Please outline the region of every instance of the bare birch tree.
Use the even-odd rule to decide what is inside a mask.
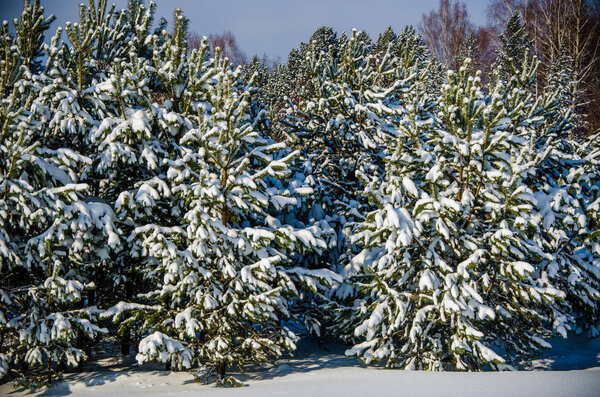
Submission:
[[[600,19],[599,8],[594,1],[582,0],[492,0],[488,7],[488,16],[492,31],[498,31],[506,22],[512,13],[516,11],[520,13],[523,20],[526,24],[527,33],[532,41],[533,51],[542,61],[545,67],[541,70],[540,81],[544,81],[546,71],[563,50],[573,61],[573,70],[578,83],[574,93],[576,103],[575,107],[578,111],[586,114],[585,119],[589,125],[584,127],[590,131],[600,127],[600,120],[593,121],[600,110],[600,88],[598,78],[600,71]]]
[[[466,6],[463,2],[456,0],[440,0],[439,9],[430,11],[428,14],[424,14],[419,28],[425,40],[434,54],[445,67],[455,69],[457,68],[456,61],[463,43],[465,42],[470,32],[474,30],[474,25],[470,22],[468,12]]]

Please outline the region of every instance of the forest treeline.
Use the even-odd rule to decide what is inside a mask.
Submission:
[[[474,70],[482,70],[484,83],[492,70],[498,51],[503,45],[501,35],[507,22],[516,11],[523,21],[530,50],[541,62],[537,75],[537,89],[543,89],[555,67],[568,67],[577,83],[573,93],[577,118],[575,133],[582,135],[593,133],[600,128],[600,25],[600,2],[587,0],[490,0],[486,8],[487,21],[476,24],[471,19],[466,4],[459,0],[440,0],[438,8],[425,13],[416,26],[433,56],[447,69],[457,70],[467,56],[472,59]],[[245,65],[250,61],[230,30],[219,34],[208,35],[211,48],[220,47],[235,65]],[[281,59],[271,59],[264,53],[258,60],[276,74]],[[194,48],[200,43],[200,36],[192,31],[189,36],[189,48]],[[568,65],[559,65],[563,56],[569,57]],[[292,53],[288,62],[294,62]]]
[[[49,40],[44,39],[54,18],[45,16],[39,1],[27,1],[12,30],[4,21],[0,37],[0,376],[17,384],[32,387],[55,382],[67,368],[75,368],[106,353],[107,346],[119,346],[123,356],[135,351],[138,363],[158,362],[173,370],[194,369],[200,379],[230,386],[240,385],[229,371],[253,363],[269,362],[294,351],[301,334],[348,344],[347,354],[368,365],[425,370],[513,370],[550,347],[548,338],[575,333],[598,337],[600,301],[600,146],[589,115],[584,61],[564,45],[552,58],[531,35],[528,8],[515,7],[507,16],[490,65],[479,68],[479,45],[472,34],[460,47],[427,45],[432,38],[409,26],[397,33],[390,28],[374,39],[364,32],[339,33],[325,26],[291,52],[286,63],[270,68],[257,57],[237,67],[210,38],[191,35],[182,10],[175,10],[173,21],[154,21],[154,4],[131,0],[123,11],[100,0],[81,6],[79,21],[57,29]],[[440,9],[423,20],[427,24],[448,10],[460,10],[460,4],[442,1]]]

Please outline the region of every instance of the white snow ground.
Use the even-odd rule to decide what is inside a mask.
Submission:
[[[195,383],[192,375],[186,372],[175,372],[151,370],[114,368],[66,375],[65,381],[52,388],[29,392],[23,389],[14,389],[8,384],[0,386],[0,396],[36,396],[131,397],[144,396],[157,397],[178,396],[260,397],[363,396],[500,396],[504,397],[523,396],[563,396],[567,397],[586,396],[600,396],[600,339],[589,341],[584,338],[572,337],[567,341],[553,340],[555,347],[522,371],[473,373],[447,372],[440,373],[416,371],[387,370],[361,367],[356,360],[342,356],[343,347],[337,347],[334,352],[326,352],[308,343],[301,344],[296,358],[277,361],[277,365],[254,368],[236,376],[247,386],[241,388],[227,389]]]

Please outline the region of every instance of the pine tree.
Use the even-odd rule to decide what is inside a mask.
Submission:
[[[54,90],[52,67],[57,61],[60,52],[56,50],[60,32],[53,39],[47,50],[46,68],[39,74],[32,74],[28,67],[40,68],[40,52],[23,51],[23,46],[31,50],[31,43],[41,43],[44,29],[32,28],[37,37],[28,32],[26,37],[12,39],[5,23],[3,33],[7,63],[4,70],[14,70],[13,74],[4,74],[2,88],[4,101],[2,143],[2,203],[3,225],[7,225],[2,233],[7,256],[10,261],[9,291],[4,302],[10,309],[3,317],[3,333],[9,333],[3,341],[3,363],[8,363],[21,384],[49,383],[60,375],[60,366],[78,366],[87,356],[81,345],[81,339],[92,338],[107,331],[96,324],[96,308],[84,305],[84,294],[96,286],[90,276],[95,266],[99,266],[108,259],[110,251],[117,248],[119,242],[113,211],[105,204],[83,200],[89,192],[89,186],[79,182],[82,169],[91,164],[90,159],[70,149],[67,143],[56,137],[69,131],[71,126],[45,99],[51,91],[61,99],[61,94]],[[45,19],[36,3],[32,8],[27,2],[21,21],[16,23],[17,35],[25,34],[22,28],[35,18],[45,29],[52,18]],[[41,366],[47,370],[39,376],[28,376],[28,371]],[[71,103],[68,96],[62,96],[65,103]]]
[[[374,50],[377,53],[385,53],[390,45],[394,45],[397,41],[397,37],[398,37],[390,25],[383,33],[379,34],[378,38],[375,43]]]
[[[269,136],[278,141],[284,141],[290,144],[294,141],[287,133],[284,124],[280,121],[285,119],[288,102],[288,98],[293,101],[297,101],[296,95],[290,84],[290,77],[292,75],[287,64],[279,64],[274,67],[265,85],[262,89],[262,94],[269,118],[272,122],[269,131]],[[290,52],[290,58],[294,51]]]
[[[384,33],[379,36],[374,48],[374,52],[378,54],[384,55],[389,47],[391,48],[391,56],[400,64],[396,65],[403,70],[408,70],[417,64],[420,69],[424,68],[430,55],[428,48],[414,27],[409,25],[402,30],[399,34],[396,34],[391,27],[388,27]]]
[[[528,141],[519,137],[525,128],[530,135],[540,124],[533,123],[513,128],[512,114],[505,107],[500,86],[486,98],[481,90],[479,76],[469,76],[470,65],[468,60],[457,75],[450,71],[435,113],[430,113],[426,122],[406,122],[405,137],[394,142],[386,170],[386,183],[372,195],[379,208],[370,213],[354,235],[354,241],[365,248],[353,261],[360,268],[351,280],[364,295],[347,314],[346,321],[355,329],[350,338],[359,341],[347,354],[357,355],[367,363],[383,362],[389,367],[436,370],[449,369],[470,370],[509,368],[511,362],[534,355],[548,344],[541,339],[566,326],[557,313],[563,313],[559,302],[567,295],[551,280],[538,274],[548,256],[531,233],[538,223],[534,194],[525,182],[524,176],[535,172],[535,163],[529,158]],[[525,114],[537,109],[538,102],[519,105]]]
[[[373,44],[366,34],[354,30],[350,38],[341,40],[338,59],[330,54],[309,52],[307,58],[311,71],[312,85],[315,89],[315,95],[305,98],[295,107],[291,101],[287,119],[288,133],[303,153],[296,166],[298,174],[304,176],[314,189],[314,193],[304,200],[296,215],[303,223],[319,225],[320,229],[328,231],[328,249],[325,255],[305,257],[306,267],[328,266],[336,271],[343,269],[354,249],[347,240],[346,232],[352,223],[361,220],[369,205],[360,192],[366,183],[381,177],[383,170],[382,142],[391,128],[390,118],[396,117],[397,94],[403,90],[404,76],[396,67],[397,59],[391,54],[392,46],[388,46],[384,55],[373,51]],[[308,297],[305,303],[305,327],[318,335],[331,323],[336,304],[329,300],[333,291],[324,296]],[[336,291],[337,299],[343,299],[349,294],[344,290]],[[325,316],[322,306],[314,304],[313,299],[327,307]]]
[[[600,267],[598,245],[598,186],[599,180],[597,135],[584,139],[573,137],[577,118],[573,108],[573,89],[576,82],[573,78],[570,67],[571,59],[561,56],[553,69],[546,92],[546,103],[536,102],[536,111],[526,115],[523,124],[527,124],[536,119],[541,126],[529,137],[532,152],[539,164],[535,174],[527,181],[535,192],[540,226],[540,242],[549,256],[543,267],[543,275],[554,281],[566,295],[562,309],[555,314],[555,322],[562,326],[561,333],[565,337],[568,330],[574,330],[579,333],[587,330],[589,337],[599,336]]]
[[[319,54],[323,53],[328,54],[333,58],[337,58],[340,46],[344,40],[339,38],[337,34],[333,28],[328,26],[322,26],[315,31],[311,36],[308,43],[303,46],[305,50],[305,53],[310,47],[310,51]]]
[[[125,68],[120,72],[116,67],[114,77],[128,76],[130,81],[109,81],[108,88],[115,99],[128,98],[123,114],[113,120],[106,120],[98,130],[94,138],[99,144],[99,167],[108,167],[109,175],[107,186],[115,189],[115,211],[123,226],[124,235],[128,236],[125,248],[115,260],[114,279],[124,287],[124,294],[118,295],[119,303],[111,307],[102,314],[102,318],[110,318],[118,325],[121,338],[121,349],[124,354],[129,354],[132,329],[140,329],[147,306],[138,304],[138,295],[146,293],[154,288],[153,284],[145,282],[143,271],[146,265],[144,258],[140,256],[136,230],[156,224],[158,219],[164,224],[173,225],[180,224],[180,213],[172,211],[173,199],[168,185],[166,160],[175,156],[175,139],[182,136],[184,125],[189,125],[188,114],[195,111],[195,103],[206,94],[206,85],[211,79],[208,45],[206,38],[202,40],[199,47],[186,57],[187,42],[180,38],[186,35],[186,20],[179,9],[175,11],[174,35],[170,35],[164,28],[156,35],[149,35],[147,42],[153,43],[151,47],[132,47],[131,54],[132,62],[124,64]],[[152,11],[150,7],[142,21],[150,19]],[[143,22],[141,31],[148,33],[148,24]],[[114,155],[116,146],[122,154],[122,159]],[[135,52],[142,55],[136,61]],[[173,109],[176,103],[180,111]]]
[[[0,34],[0,92],[1,96],[0,123],[0,191],[0,270],[2,277],[0,288],[1,301],[0,322],[1,343],[0,348],[0,377],[5,377],[13,361],[13,345],[4,341],[10,339],[16,329],[9,324],[18,308],[17,301],[17,288],[23,281],[20,273],[24,263],[24,251],[18,235],[27,233],[28,225],[22,222],[29,222],[30,216],[22,220],[18,219],[22,212],[15,204],[31,202],[33,188],[28,184],[24,186],[18,175],[20,159],[20,153],[36,151],[30,139],[25,136],[27,116],[24,112],[26,102],[32,100],[22,92],[27,86],[24,76],[23,59],[18,52],[14,37],[9,33],[8,22],[4,21]],[[16,196],[17,200],[9,200],[9,195]],[[13,216],[17,222],[12,226]],[[29,213],[35,213],[35,208]],[[17,189],[10,189],[13,185]]]
[[[191,125],[181,139],[178,158],[169,161],[169,189],[174,198],[173,211],[180,213],[184,222],[183,227],[150,225],[136,230],[141,255],[147,258],[152,277],[161,280],[157,290],[145,295],[148,299],[160,304],[161,309],[146,322],[147,329],[152,333],[141,341],[138,357],[139,362],[155,360],[169,363],[172,368],[188,368],[197,363],[213,369],[220,383],[233,385],[237,383],[233,378],[225,377],[226,369],[233,365],[243,366],[246,362],[261,362],[278,357],[286,350],[294,349],[296,336],[280,322],[289,318],[288,301],[298,293],[294,281],[316,283],[310,273],[300,268],[288,268],[292,252],[324,248],[324,243],[308,229],[298,230],[286,225],[266,212],[269,206],[279,211],[296,201],[269,186],[267,179],[279,180],[289,173],[287,164],[298,154],[293,152],[278,160],[273,155],[285,147],[280,144],[271,144],[257,133],[249,116],[249,92],[240,85],[240,70],[232,71],[224,61],[216,57],[215,80],[204,101],[197,104],[197,115],[190,115]]]
[[[262,135],[271,137],[275,139],[277,135],[273,130],[272,123],[269,121],[273,119],[274,114],[269,114],[269,110],[273,108],[271,101],[273,97],[268,95],[268,86],[271,78],[269,70],[255,54],[248,64],[243,66],[243,75],[244,83],[250,87],[251,99],[251,107],[250,111],[252,119],[257,119],[256,128]]]
[[[285,67],[280,69],[278,74],[282,84],[285,88],[285,92],[271,92],[281,99],[287,98],[296,104],[304,98],[309,98],[315,95],[316,86],[315,88],[312,76],[310,61],[310,57],[317,57],[321,56],[332,62],[338,58],[341,44],[346,40],[345,35],[338,37],[337,33],[330,27],[322,26],[315,31],[311,36],[308,43],[301,43],[299,47],[290,51]]]
[[[534,193],[539,227],[534,238],[546,253],[546,260],[540,263],[538,271],[543,279],[550,279],[567,297],[560,302],[561,307],[552,314],[554,328],[565,338],[569,330],[588,330],[590,335],[597,335],[598,317],[599,278],[597,253],[594,248],[596,243],[596,214],[591,210],[597,198],[596,182],[596,140],[577,141],[570,136],[574,128],[573,119],[574,115],[568,104],[568,93],[575,82],[569,74],[569,58],[562,58],[562,72],[556,71],[544,94],[536,97],[533,93],[537,80],[538,61],[534,56],[532,60],[525,49],[522,69],[519,75],[500,81],[495,89],[501,96],[515,129],[521,138],[528,142],[529,160],[535,164],[535,171],[524,181]]]
[[[268,82],[269,78],[269,73],[268,69],[262,62],[260,58],[255,54],[251,59],[249,63],[243,66],[244,80],[246,84],[253,82],[255,87],[260,89],[264,89]],[[264,101],[264,100],[261,96],[261,100]]]
[[[384,87],[388,87],[396,80],[404,80],[409,78],[412,73],[419,73],[425,71],[428,73],[428,78],[422,80],[427,82],[427,94],[432,95],[439,95],[441,85],[445,82],[442,65],[438,62],[433,60],[427,45],[414,27],[410,25],[406,27],[397,35],[390,28],[379,38],[375,48],[375,52],[379,57],[383,56],[382,48],[389,45],[390,51],[390,61],[396,70],[396,75],[384,77],[379,83]],[[390,40],[388,44],[386,40]]]
[[[294,267],[295,257],[305,251],[324,248],[317,229],[298,229],[288,225],[280,214],[296,202],[295,196],[307,189],[292,183],[287,189],[282,180],[289,177],[288,164],[298,153],[286,153],[285,145],[272,143],[259,134],[259,124],[265,117],[265,110],[258,111],[252,95],[253,88],[244,86],[240,69],[233,71],[217,52],[211,59],[206,41],[188,56],[185,39],[186,21],[180,11],[176,11],[174,33],[170,35],[165,31],[155,39],[153,60],[159,82],[157,89],[165,93],[165,102],[152,104],[153,113],[143,116],[156,121],[142,123],[157,131],[165,131],[169,136],[157,135],[164,153],[155,153],[157,167],[153,179],[138,182],[133,188],[121,193],[116,204],[118,216],[126,223],[135,225],[129,240],[133,243],[126,257],[138,264],[150,289],[136,300],[120,303],[104,312],[103,316],[131,325],[137,321],[146,336],[140,344],[139,362],[160,361],[177,370],[201,364],[214,372],[219,383],[235,385],[237,381],[224,375],[228,367],[275,358],[294,347],[295,335],[280,323],[291,318],[289,304],[301,287],[313,289],[332,282],[337,276],[324,272],[312,274],[304,269]],[[107,124],[103,134],[116,129]]]
[[[70,45],[56,40],[47,50],[54,56],[43,76],[47,88],[40,99],[50,115],[49,131],[44,138],[49,146],[65,147],[87,160],[78,162],[77,180],[87,184],[85,202],[93,206],[106,205],[114,211],[114,204],[121,191],[129,189],[141,179],[150,178],[147,170],[157,158],[151,150],[156,148],[145,124],[149,111],[143,112],[140,107],[148,107],[149,82],[153,76],[153,70],[146,59],[137,57],[153,53],[139,45],[139,40],[147,36],[153,13],[152,2],[147,9],[139,2],[132,2],[128,10],[115,11],[114,6],[107,9],[106,1],[92,2],[86,7],[81,5],[79,23],[67,25],[66,30]],[[133,298],[132,284],[135,277],[131,271],[133,264],[127,259],[126,234],[129,225],[125,225],[125,230],[117,229],[118,243],[112,246],[109,254],[105,253],[95,266],[86,270],[85,278],[95,280],[96,290],[87,291],[86,299],[89,304],[110,307],[120,300]],[[120,227],[125,224],[115,220]],[[98,252],[104,252],[104,248],[98,248]],[[121,331],[126,342],[126,333]],[[117,293],[112,293],[118,285]],[[104,277],[108,273],[113,277]]]
[[[371,42],[355,30],[352,37],[341,46],[338,58],[334,58],[332,53],[318,53],[319,47],[315,44],[307,57],[311,71],[311,82],[316,94],[303,100],[296,106],[290,106],[286,122],[289,136],[294,135],[303,152],[300,172],[311,177],[315,186],[314,205],[327,207],[328,222],[336,224],[337,237],[330,242],[331,252],[330,262],[335,266],[346,248],[342,231],[343,225],[348,221],[361,218],[360,204],[356,192],[361,184],[362,174],[369,175],[377,173],[378,151],[378,136],[385,123],[378,114],[391,110],[378,107],[378,103],[385,100],[385,95],[372,86],[380,75],[389,73],[389,61],[384,61],[378,67],[374,67],[375,58],[370,55]],[[368,158],[373,164],[363,161],[363,157]],[[358,165],[365,165],[361,170]]]
[[[497,58],[492,68],[497,79],[506,81],[510,78],[517,78],[524,85],[530,85],[530,81],[524,81],[521,75],[529,75],[528,71],[522,69],[527,65],[531,65],[528,61],[528,56],[532,42],[527,38],[527,34],[519,13],[515,11],[508,21],[504,31],[500,36],[500,47],[497,51]]]
[[[469,57],[476,68],[477,66],[477,60],[479,56],[479,50],[476,36],[474,31],[471,30],[465,42],[463,42],[457,54],[457,56],[454,62],[455,64],[460,65]]]
[[[587,332],[590,337],[596,337],[600,334],[599,330],[600,308],[599,304],[600,292],[600,252],[598,252],[598,214],[597,210],[600,197],[598,190],[599,174],[597,136],[579,141],[564,138],[557,142],[551,139],[547,141],[547,148],[540,154],[541,164],[530,184],[536,187],[535,196],[537,201],[538,221],[541,225],[541,244],[550,255],[543,266],[543,274],[553,281],[566,295],[562,309],[554,314],[555,322],[562,326],[561,333],[564,337],[568,331],[574,330],[578,333]]]
[[[29,0],[25,0],[23,13],[15,26],[17,51],[23,59],[23,64],[32,72],[38,72],[41,68],[41,64],[42,48],[45,37],[45,32],[56,19],[54,16],[47,17],[43,17],[44,7],[40,6],[39,0],[34,0],[33,5]]]
[[[573,67],[573,60],[568,55],[564,47],[560,49],[558,57],[552,63],[549,68],[547,90],[559,93],[559,112],[557,116],[561,118],[570,118],[575,125],[579,125],[576,109],[576,95],[578,82]]]
[[[106,1],[90,2],[88,7],[81,6],[79,23],[66,25],[69,44],[60,41],[61,28],[45,48],[45,67],[30,78],[31,93],[23,107],[29,110],[26,143],[28,139],[40,141],[24,159],[34,164],[34,176],[24,178],[32,186],[36,198],[28,201],[42,206],[30,231],[17,234],[28,259],[22,265],[29,275],[20,282],[29,283],[29,287],[19,289],[25,294],[18,299],[29,310],[14,316],[10,323],[13,330],[20,333],[20,347],[11,349],[15,369],[33,368],[42,364],[48,369],[46,382],[54,380],[62,365],[77,366],[88,356],[95,336],[108,331],[98,325],[96,305],[110,306],[122,299],[132,298],[134,291],[128,292],[136,276],[123,232],[117,225],[129,227],[129,223],[121,223],[113,211],[115,200],[123,189],[131,189],[139,180],[151,179],[163,147],[150,137],[152,115],[148,83],[154,72],[145,56],[152,53],[148,38],[154,4],[146,8],[138,1],[131,1],[128,11],[106,7]],[[23,370],[22,383],[39,382]],[[32,20],[26,12],[38,12],[26,5],[23,20]],[[121,285],[125,295],[108,293]],[[32,43],[41,43],[41,39],[27,38]],[[39,59],[33,59],[30,65],[40,65]],[[16,209],[10,216],[18,216]]]

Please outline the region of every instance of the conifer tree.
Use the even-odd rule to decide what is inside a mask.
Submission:
[[[543,274],[554,281],[566,294],[562,310],[557,313],[555,323],[564,324],[561,334],[565,336],[567,331],[574,330],[579,333],[585,331],[592,337],[599,336],[600,267],[598,245],[598,187],[599,179],[597,134],[584,139],[578,138],[573,134],[577,118],[573,108],[573,88],[576,82],[570,72],[570,58],[561,56],[550,77],[546,93],[549,103],[544,106],[537,102],[536,113],[526,114],[522,124],[531,123],[531,119],[544,120],[543,126],[528,137],[538,164],[536,173],[527,181],[535,192],[540,226],[540,241],[549,256],[543,267]]]
[[[369,38],[354,30],[351,38],[344,42],[339,51],[339,58],[335,58],[333,52],[319,52],[319,46],[314,42],[308,55],[312,85],[315,89],[315,95],[302,100],[297,106],[291,105],[286,123],[288,127],[288,134],[294,135],[303,152],[300,172],[311,177],[315,186],[314,207],[307,216],[316,220],[328,219],[336,231],[335,239],[330,242],[330,263],[335,266],[346,249],[342,229],[346,222],[361,218],[361,205],[355,191],[360,189],[362,175],[375,175],[381,161],[378,150],[381,132],[386,122],[380,113],[393,111],[380,104],[386,99],[384,91],[373,87],[379,76],[391,73],[389,56],[375,68],[375,58],[370,54],[371,44]],[[318,209],[321,205],[326,209],[327,213],[317,216],[324,211]]]
[[[278,74],[285,89],[285,93],[275,93],[280,98],[287,98],[296,104],[301,100],[305,98],[309,98],[315,95],[315,91],[319,87],[315,87],[312,75],[310,61],[310,57],[317,57],[321,56],[333,63],[339,56],[340,47],[346,39],[344,34],[339,38],[337,34],[331,27],[323,26],[315,31],[311,36],[308,43],[301,43],[299,48],[291,50],[288,56],[287,62],[284,68],[280,69]]]
[[[139,254],[147,258],[153,276],[162,281],[157,290],[145,295],[162,306],[157,314],[151,314],[145,325],[152,333],[140,343],[139,362],[156,360],[169,363],[172,368],[189,368],[194,362],[212,368],[220,383],[234,385],[237,381],[225,376],[226,369],[233,365],[243,366],[246,362],[264,362],[294,348],[296,336],[280,322],[289,318],[288,301],[298,293],[294,282],[318,284],[314,276],[300,268],[289,268],[292,252],[324,248],[324,243],[308,229],[298,230],[285,225],[265,211],[270,207],[280,211],[296,200],[268,187],[267,178],[282,179],[289,173],[287,164],[298,154],[293,152],[278,160],[273,155],[285,147],[280,144],[271,144],[257,133],[249,116],[249,92],[240,85],[240,70],[232,71],[224,61],[216,57],[214,83],[206,94],[205,102],[197,104],[195,115],[190,115],[191,125],[181,139],[178,158],[169,161],[168,179],[170,192],[174,196],[173,211],[180,213],[184,220],[182,227],[150,225],[135,230],[139,243]]]
[[[359,341],[347,354],[357,355],[367,363],[384,362],[386,366],[428,370],[460,369],[507,368],[516,360],[532,356],[547,345],[542,338],[565,329],[566,322],[559,302],[567,295],[550,279],[539,276],[540,268],[548,257],[530,231],[538,225],[534,194],[525,182],[525,175],[535,172],[535,164],[528,155],[528,141],[520,137],[524,129],[530,134],[542,125],[533,123],[513,128],[513,117],[502,100],[502,85],[486,99],[481,90],[479,76],[469,76],[470,63],[468,59],[457,75],[450,70],[436,113],[430,113],[426,122],[406,122],[404,132],[389,150],[393,153],[386,167],[386,183],[369,194],[379,207],[369,214],[354,235],[354,241],[365,248],[352,262],[359,270],[351,279],[363,296],[347,314],[346,322],[354,332],[349,338]],[[538,109],[539,102],[520,105],[525,114]],[[419,161],[425,161],[431,166],[423,167]]]
[[[578,333],[587,332],[590,337],[599,336],[600,314],[600,253],[598,249],[598,213],[597,209],[600,197],[598,193],[599,174],[598,169],[598,149],[597,136],[578,141],[564,138],[557,142],[553,141],[554,137],[549,139],[539,168],[531,182],[536,188],[535,196],[537,201],[538,221],[542,232],[540,238],[542,246],[550,254],[543,267],[543,274],[555,282],[566,294],[562,309],[555,314],[555,322],[564,326],[561,331],[564,337],[568,331],[573,330]]]
[[[388,48],[391,47],[391,55],[398,64],[397,66],[402,70],[406,71],[417,64],[419,69],[423,69],[428,61],[430,54],[427,46],[422,39],[413,26],[407,26],[397,35],[390,26],[384,33],[380,35],[374,47],[374,51],[379,54],[385,54]]]
[[[274,114],[269,112],[273,107],[272,99],[275,97],[268,94],[269,87],[269,82],[271,78],[269,70],[255,54],[248,64],[243,66],[243,75],[244,83],[250,87],[251,98],[250,102],[251,106],[250,110],[252,118],[257,120],[256,127],[259,132],[264,136],[268,136],[276,139],[277,135],[273,130],[272,121]]]
[[[304,98],[296,107],[290,100],[288,114],[285,123],[288,127],[288,134],[301,150],[301,158],[296,164],[297,173],[304,176],[314,189],[314,193],[303,200],[302,205],[297,211],[296,217],[306,224],[319,225],[320,229],[328,231],[328,249],[325,255],[305,257],[306,267],[319,267],[325,264],[336,271],[341,270],[353,251],[345,234],[345,228],[353,222],[361,220],[368,206],[367,201],[358,194],[366,183],[381,176],[383,169],[381,145],[391,126],[390,117],[395,117],[395,97],[403,86],[403,77],[397,75],[396,60],[389,45],[384,54],[373,52],[373,45],[368,35],[354,30],[350,39],[341,38],[337,58],[332,51],[319,53],[315,42],[307,56],[314,95]],[[334,306],[326,311],[333,315],[335,304],[322,296],[308,298],[304,307],[306,328],[319,335],[323,326],[331,320],[323,312],[321,307],[311,302],[315,298],[321,303],[328,302]],[[337,291],[342,299],[346,292]]]
[[[388,46],[393,45],[397,42],[397,36],[392,27],[388,26],[384,32],[379,34],[374,47],[374,51],[378,53],[383,53],[387,50]]]
[[[251,59],[249,63],[243,66],[244,80],[246,83],[253,82],[255,87],[260,89],[264,89],[267,84],[269,77],[269,73],[268,69],[262,62],[260,58],[255,54]],[[261,100],[265,100],[261,98]]]
[[[569,74],[569,58],[562,58],[559,72],[556,65],[544,94],[537,97],[533,94],[540,62],[535,57],[531,60],[526,50],[521,74],[500,81],[496,90],[500,93],[515,130],[523,140],[528,142],[527,150],[531,162],[535,163],[535,171],[524,181],[535,194],[538,226],[535,239],[547,255],[546,260],[539,264],[540,277],[551,279],[567,297],[560,302],[561,308],[553,313],[553,325],[559,334],[566,336],[569,330],[588,330],[590,335],[597,335],[599,286],[598,257],[594,247],[596,243],[596,214],[592,211],[597,195],[596,144],[594,138],[580,142],[572,137],[574,115],[569,99],[569,92],[576,83]]]
[[[432,59],[428,46],[414,27],[409,25],[396,35],[390,26],[378,40],[375,47],[375,54],[380,57],[384,55],[383,50],[389,46],[390,50],[390,61],[394,66],[396,74],[392,76],[383,77],[383,80],[379,82],[383,87],[387,87],[393,83],[395,79],[405,80],[409,78],[412,73],[420,73],[424,71],[428,74],[428,78],[421,80],[427,82],[426,91],[427,95],[439,95],[441,86],[445,81],[442,65],[438,62]]]
[[[41,68],[41,64],[42,48],[45,37],[45,32],[56,19],[54,16],[46,17],[43,16],[44,8],[40,4],[40,0],[34,0],[33,4],[28,0],[24,0],[24,9],[20,18],[15,25],[17,50],[23,59],[23,64],[32,72],[38,72]]]
[[[59,375],[61,366],[77,366],[88,356],[80,347],[80,338],[92,338],[107,331],[96,325],[95,308],[86,306],[83,300],[85,291],[96,287],[89,276],[94,268],[108,259],[110,250],[118,248],[119,243],[113,211],[107,205],[82,200],[89,193],[89,186],[80,182],[81,170],[92,162],[87,157],[70,149],[67,143],[56,138],[59,134],[69,132],[71,127],[44,99],[56,85],[50,83],[55,75],[45,72],[57,61],[59,33],[54,37],[47,51],[46,69],[40,74],[32,74],[28,67],[39,68],[39,52],[23,51],[23,42],[41,44],[44,29],[31,28],[38,35],[12,39],[4,23],[3,31],[5,70],[12,70],[12,74],[3,73],[3,110],[2,153],[2,188],[3,244],[7,249],[5,259],[10,260],[2,270],[10,267],[8,293],[3,302],[10,308],[3,316],[3,333],[9,333],[3,340],[3,363],[8,363],[21,384],[51,383]],[[46,29],[45,19],[36,3],[33,8],[27,3],[20,22],[15,22],[17,35],[25,34],[21,28],[34,19]],[[29,371],[41,367],[46,370],[38,376],[28,376]],[[53,91],[60,100],[61,94]]]
[[[537,80],[538,59],[531,59],[526,48],[523,52],[525,58],[521,72],[500,80],[499,85],[503,86],[502,95],[508,114],[512,115],[514,127],[521,137],[529,142],[527,150],[531,159],[536,165],[535,172],[525,182],[534,192],[536,199],[537,216],[541,225],[538,230],[537,240],[547,254],[547,260],[540,265],[541,276],[550,279],[567,295],[561,303],[562,308],[554,313],[554,325],[560,334],[565,336],[569,330],[588,331],[591,336],[598,335],[598,300],[600,288],[596,244],[596,214],[589,208],[595,208],[597,197],[597,165],[595,156],[597,145],[594,137],[580,141],[571,136],[576,120],[569,94],[576,83],[571,75],[568,57],[560,57],[553,69],[543,96],[535,97],[533,93]]]
[[[578,82],[573,67],[573,60],[568,55],[564,46],[560,51],[558,57],[554,60],[550,66],[548,76],[548,85],[547,89],[551,92],[557,92],[559,95],[559,110],[558,117],[563,118],[570,118],[575,125],[579,125],[577,118],[576,107],[576,95]]]
[[[493,66],[494,74],[497,78],[505,81],[512,77],[519,78],[522,73],[527,74],[529,71],[523,71],[524,65],[532,65],[527,62],[528,55],[531,45],[531,41],[527,38],[527,34],[519,13],[515,11],[508,21],[504,31],[500,36],[500,47],[497,51],[497,58]],[[523,82],[524,85],[529,85],[529,82]]]
[[[114,211],[114,202],[122,191],[130,189],[141,180],[150,179],[158,160],[153,150],[159,150],[150,133],[150,112],[148,96],[154,71],[146,57],[153,52],[139,44],[142,39],[148,45],[149,28],[153,15],[153,3],[147,9],[139,2],[131,2],[128,10],[115,11],[114,5],[107,9],[106,1],[90,2],[88,6],[81,6],[79,23],[67,24],[66,31],[70,45],[59,41],[59,34],[47,50],[53,57],[42,77],[47,88],[39,100],[52,116],[48,132],[44,138],[48,145],[55,147],[64,146],[87,160],[78,162],[77,181],[87,184],[85,202],[93,206],[106,205]],[[134,294],[132,287],[135,276],[132,272],[133,263],[127,259],[130,251],[124,245],[130,225],[114,220],[118,225],[126,229],[116,231],[119,242],[92,267],[86,271],[85,278],[95,281],[96,289],[85,293],[88,304],[109,307],[121,300],[131,299]],[[127,352],[127,333],[121,330],[124,341],[123,351]],[[116,289],[118,293],[105,293]],[[108,273],[113,277],[104,277]]]
[[[473,62],[476,68],[476,62],[479,56],[478,51],[479,53],[477,38],[474,31],[472,29],[468,35],[466,40],[462,43],[456,57],[455,64],[460,65],[468,58]]]
[[[290,81],[290,73],[288,64],[279,64],[274,67],[271,73],[268,77],[266,84],[262,90],[262,94],[269,118],[272,122],[269,131],[269,135],[277,141],[284,141],[290,144],[293,140],[287,133],[284,124],[280,121],[286,119],[287,99],[289,98],[293,101],[297,101],[296,91],[291,88]],[[290,52],[290,58],[294,51]]]
[[[166,93],[165,102],[152,104],[153,113],[144,116],[155,121],[143,123],[169,135],[157,135],[161,142],[171,142],[167,146],[160,144],[161,154],[155,151],[157,168],[153,179],[138,182],[133,188],[121,193],[116,205],[118,217],[134,227],[128,241],[132,242],[129,259],[138,263],[150,290],[137,300],[121,303],[107,310],[103,315],[130,324],[137,321],[147,335],[139,345],[139,362],[160,361],[177,370],[201,364],[213,372],[220,383],[234,385],[237,381],[224,375],[229,366],[269,360],[294,347],[295,335],[280,323],[290,317],[289,303],[301,287],[316,288],[322,283],[329,285],[337,276],[324,272],[312,274],[304,269],[294,267],[295,255],[302,255],[303,251],[325,248],[317,229],[298,229],[288,225],[280,214],[297,201],[294,196],[308,189],[293,183],[283,192],[286,187],[282,180],[289,177],[288,164],[298,153],[287,153],[284,145],[271,142],[259,133],[259,122],[265,118],[265,110],[258,111],[251,94],[252,88],[244,86],[240,69],[233,71],[217,52],[211,59],[206,40],[188,56],[185,39],[186,21],[180,11],[176,11],[173,34],[162,33],[155,39],[153,60],[159,82],[157,89]]]

